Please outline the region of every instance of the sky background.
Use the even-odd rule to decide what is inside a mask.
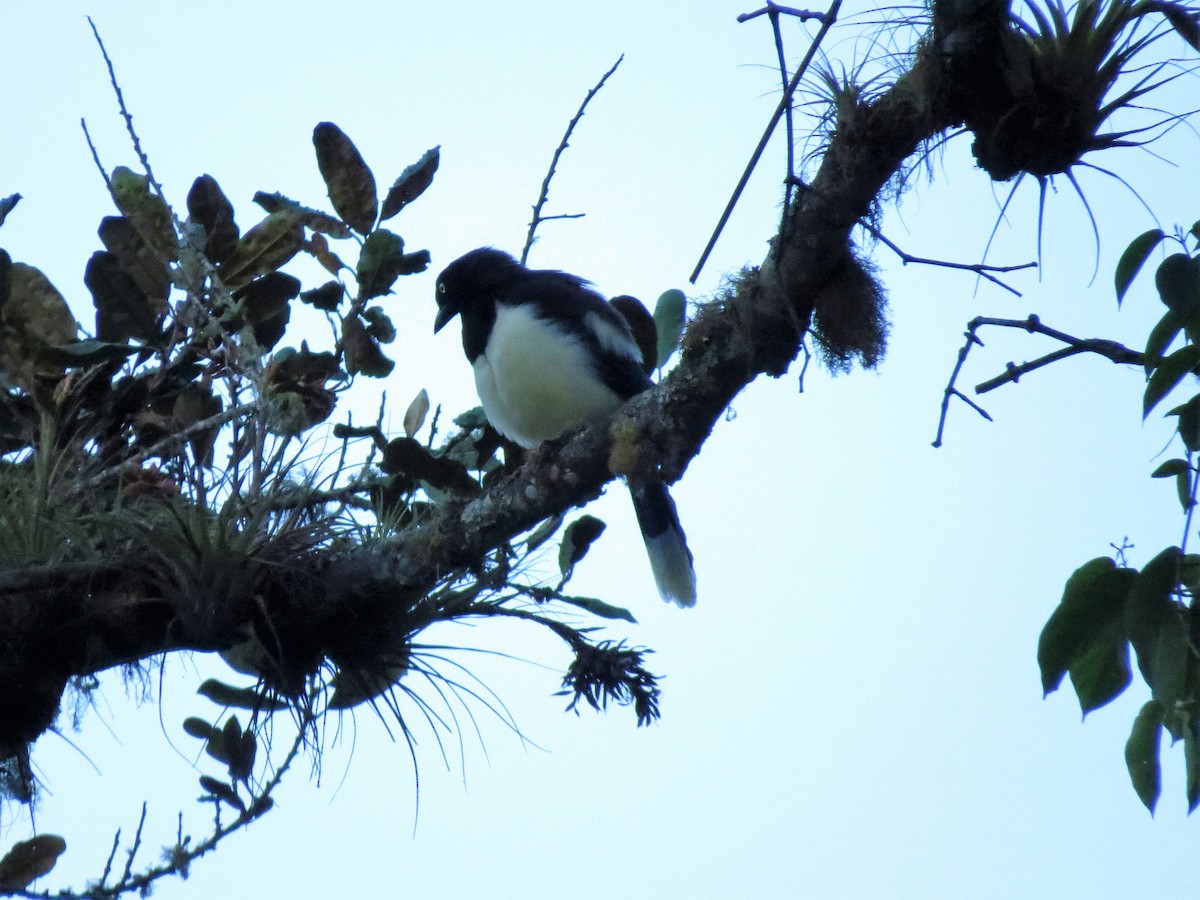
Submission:
[[[1160,309],[1147,276],[1117,312],[1110,276],[1121,249],[1155,221],[1126,188],[1092,171],[1080,177],[1101,223],[1100,259],[1085,212],[1068,185],[1047,199],[1042,272],[1013,275],[1019,298],[958,271],[901,264],[883,247],[873,252],[891,296],[893,339],[880,371],[832,377],[817,368],[755,383],[739,397],[674,492],[696,558],[700,603],[686,612],[658,601],[625,492],[616,485],[590,509],[611,527],[577,571],[573,589],[630,607],[640,622],[608,633],[654,649],[651,668],[665,676],[662,722],[637,730],[631,710],[565,715],[555,692],[568,658],[553,641],[522,628],[447,629],[441,640],[486,645],[531,660],[468,659],[514,713],[528,744],[483,711],[445,763],[431,734],[418,728],[419,810],[411,757],[368,711],[330,728],[320,775],[302,762],[276,796],[278,809],[195,865],[189,880],[160,882],[155,897],[742,897],[1122,897],[1194,890],[1195,824],[1186,817],[1181,751],[1165,749],[1164,795],[1152,820],[1129,786],[1121,751],[1145,689],[1139,686],[1083,723],[1070,689],[1042,701],[1035,641],[1073,568],[1129,537],[1134,566],[1179,540],[1182,523],[1172,483],[1148,481],[1171,432],[1156,416],[1140,424],[1141,375],[1099,359],[1075,358],[983,398],[993,424],[955,404],[943,448],[931,449],[942,393],[969,318],[1037,314],[1057,329],[1141,346]],[[387,389],[395,431],[409,399],[423,387],[451,413],[477,403],[455,327],[432,336],[434,274],[462,252],[487,243],[518,253],[549,158],[585,93],[622,52],[626,61],[589,108],[553,181],[548,212],[587,216],[543,225],[530,264],[581,273],[607,294],[632,293],[650,302],[671,286],[702,302],[728,272],[762,261],[779,212],[784,143],[774,141],[696,287],[685,282],[777,99],[768,21],[735,22],[754,3],[263,3],[151,4],[96,1],[0,5],[5,132],[0,141],[0,193],[25,196],[0,233],[12,258],[42,267],[87,324],[92,310],[81,278],[101,217],[113,211],[78,124],[85,117],[105,166],[136,165],[85,15],[101,30],[156,174],[179,209],[194,177],[210,172],[235,204],[243,230],[259,218],[252,193],[274,190],[319,207],[325,196],[310,144],[313,125],[331,119],[350,135],[384,186],[434,144],[443,161],[432,189],[388,226],[434,256],[430,272],[400,281],[387,306],[400,331]],[[98,876],[118,827],[128,841],[147,799],[146,857],[173,840],[178,810],[197,839],[209,823],[195,777],[221,772],[197,759],[181,720],[217,711],[193,692],[212,662],[171,658],[161,673],[162,712],[111,677],[81,732],[42,738],[33,757],[46,791],[34,824],[69,841],[50,888]],[[961,137],[949,143],[883,221],[887,235],[913,254],[974,263],[982,255],[1008,186],[989,186]],[[1132,181],[1166,229],[1200,218],[1195,173],[1133,149],[1097,158]],[[825,48],[839,68],[907,44],[906,31],[871,29],[876,15],[852,4]],[[1042,338],[992,331],[963,374],[964,388],[1052,349]],[[1036,190],[1027,184],[1009,209],[988,261],[1020,264],[1036,257]],[[1197,135],[1179,128],[1155,151],[1183,165],[1196,158]],[[357,384],[356,417],[373,418],[381,384]],[[29,816],[4,814],[0,844],[29,836]],[[1191,76],[1157,105],[1191,109],[1197,84]],[[803,27],[786,22],[787,55],[795,62],[806,50]]]

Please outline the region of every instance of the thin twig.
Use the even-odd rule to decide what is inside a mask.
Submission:
[[[80,123],[93,159],[107,187],[111,184],[110,176],[104,167],[99,156],[98,150],[92,139],[86,123],[86,119],[81,118]]]
[[[542,217],[541,211],[547,201],[550,183],[555,173],[559,159],[569,144],[569,140],[576,126],[582,117],[590,101],[617,69],[625,57],[623,53],[586,95],[575,115],[570,121],[560,143],[554,153],[548,170],[542,184],[539,197],[533,208],[533,216],[529,225],[526,241],[520,259],[521,265],[525,264],[534,241],[536,229],[541,222],[553,219],[580,218],[584,214],[560,215]]]
[[[958,352],[956,363],[953,369],[942,399],[937,432],[932,445],[935,449],[941,446],[951,398],[956,396],[966,401],[987,420],[991,422],[991,417],[980,407],[967,399],[955,386],[958,377],[964,365],[971,348],[975,345],[983,346],[983,342],[976,335],[973,321],[964,334],[966,340]]]
[[[973,264],[959,263],[936,259],[916,256],[908,253],[888,238],[875,226],[863,218],[859,223],[861,227],[896,254],[904,266],[913,263],[969,271],[997,285],[1018,297],[1022,296],[1021,292],[1012,287],[990,273],[1007,273],[1037,267],[1037,263],[1033,261],[1023,264],[1000,266],[981,263]]]
[[[689,279],[689,283],[695,284],[704,266],[766,147],[779,121],[790,107],[792,98],[825,36],[836,20],[842,0],[833,0],[827,12],[818,16],[822,24],[803,59],[786,88],[746,167]]]
[[[737,22],[742,23],[764,15],[768,15],[775,19],[781,14],[794,16],[806,21],[812,19],[822,20],[826,14],[803,10],[782,6],[768,0],[767,5],[763,8],[753,12],[740,14],[737,18]]]

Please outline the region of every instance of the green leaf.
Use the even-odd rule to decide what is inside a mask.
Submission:
[[[190,717],[184,720],[183,726],[184,732],[193,737],[208,741],[217,730],[207,721],[196,717]]]
[[[1053,692],[1075,662],[1094,647],[1108,648],[1115,642],[1114,631],[1119,631],[1129,587],[1136,574],[1135,570],[1117,567],[1112,558],[1102,557],[1087,562],[1073,573],[1067,582],[1062,599],[1040,634],[1038,648],[1038,661],[1045,695]]]
[[[383,228],[369,234],[361,249],[356,271],[359,287],[359,300],[367,300],[389,293],[392,285],[401,273],[404,243],[401,237]]]
[[[1115,284],[1118,306],[1120,306],[1126,292],[1152,251],[1166,237],[1161,229],[1153,229],[1140,235],[1132,241],[1123,253],[1116,268],[1115,277]]]
[[[1200,748],[1194,726],[1190,725],[1183,734],[1186,776],[1186,790],[1189,816],[1200,804]]]
[[[137,284],[142,291],[163,310],[172,285],[172,276],[168,265],[142,238],[128,219],[116,216],[102,218],[97,234],[107,250],[119,259],[122,268]]]
[[[437,170],[440,159],[440,146],[429,149],[416,163],[407,167],[391,186],[384,200],[379,221],[385,221],[398,213],[405,206],[421,195],[430,185]]]
[[[1158,267],[1155,278],[1156,284],[1162,302],[1181,320],[1187,323],[1200,307],[1200,268],[1196,266],[1196,261],[1184,253],[1178,253],[1167,257]]]
[[[1162,706],[1158,701],[1152,700],[1144,704],[1135,719],[1131,733],[1125,747],[1125,760],[1132,784],[1139,798],[1153,816],[1161,790],[1160,748],[1162,725]]]
[[[1119,696],[1131,682],[1132,674],[1129,664],[1128,645],[1113,626],[1103,640],[1099,640],[1090,646],[1071,663],[1068,673],[1084,716]]]
[[[1129,587],[1124,616],[1124,629],[1135,650],[1141,674],[1151,689],[1153,698],[1163,703],[1165,709],[1172,709],[1185,693],[1190,657],[1189,645],[1181,608],[1171,596],[1178,583],[1182,554],[1178,547],[1170,547],[1160,553],[1135,576]]]
[[[681,290],[672,289],[665,292],[659,297],[654,310],[654,319],[657,331],[657,367],[662,368],[678,347],[685,319],[686,307],[686,298]]]
[[[1178,431],[1183,442],[1189,451],[1194,452],[1200,451],[1200,394],[1197,394],[1175,411],[1178,415]]]
[[[220,267],[221,279],[230,290],[235,290],[264,275],[274,272],[291,260],[303,248],[303,226],[297,213],[286,209],[269,215],[242,236],[232,254]]]
[[[178,241],[171,212],[165,201],[153,190],[148,176],[138,174],[123,166],[117,166],[110,175],[110,190],[116,205],[124,217],[129,220],[141,238],[164,259],[172,262],[178,259]]]
[[[1144,354],[1144,368],[1147,378],[1161,362],[1167,350],[1183,329],[1183,323],[1172,312],[1167,311],[1150,332]]]
[[[560,544],[558,565],[563,576],[569,576],[573,568],[586,554],[593,542],[600,537],[607,526],[603,521],[593,516],[585,514],[576,519],[565,529]]]
[[[637,625],[637,620],[627,609],[615,606],[593,598],[566,596],[559,596],[559,600],[582,609],[596,616],[608,619],[621,619]]]
[[[315,128],[312,136],[319,169],[327,187],[329,197],[335,211],[352,229],[366,236],[375,224],[377,210],[377,194],[374,176],[351,140],[332,122],[321,122]]]
[[[1151,375],[1144,393],[1143,409],[1144,420],[1154,408],[1186,375],[1200,364],[1200,345],[1187,345],[1172,353],[1160,362]]]
[[[1152,478],[1159,478],[1174,477],[1181,473],[1186,473],[1190,471],[1190,466],[1186,460],[1180,458],[1176,458],[1167,461],[1160,465],[1151,475]]]

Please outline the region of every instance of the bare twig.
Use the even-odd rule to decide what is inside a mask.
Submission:
[[[737,18],[739,24],[767,14],[776,20],[780,14],[798,17],[803,21],[812,20],[823,20],[827,14],[797,9],[779,5],[769,0],[764,8],[748,13],[740,14]]]
[[[575,214],[548,216],[542,216],[541,212],[547,200],[550,183],[555,173],[559,159],[569,145],[569,140],[575,128],[582,117],[589,103],[619,66],[624,58],[623,53],[612,66],[588,92],[574,116],[569,123],[561,141],[554,153],[548,170],[542,184],[539,197],[533,208],[533,216],[529,225],[526,241],[519,261],[524,265],[534,242],[536,229],[541,222],[558,219],[580,218],[584,214]]]
[[[790,108],[793,96],[825,36],[836,20],[842,0],[833,0],[826,12],[815,17],[821,21],[821,25],[802,61],[787,86],[750,159],[689,279],[689,283],[695,284],[704,266],[765,149],[779,121]]]
[[[934,448],[941,446],[951,397],[957,396],[990,422],[991,418],[984,409],[956,388],[956,382],[972,345],[984,346],[976,332],[983,326],[1018,328],[1033,334],[1041,334],[1059,341],[1067,346],[1020,365],[1008,362],[1002,374],[976,385],[975,394],[984,394],[1009,382],[1016,383],[1023,375],[1057,361],[1083,353],[1093,353],[1104,357],[1117,364],[1132,365],[1144,365],[1146,355],[1114,341],[1099,338],[1081,339],[1042,324],[1038,316],[1032,314],[1025,319],[1009,319],[977,317],[969,322],[965,333],[966,341],[959,351],[957,360],[944,393],[936,438],[933,443]]]
[[[896,254],[904,266],[913,263],[969,271],[997,285],[1018,297],[1023,296],[1020,292],[992,274],[1013,272],[1037,267],[1037,263],[1032,261],[1028,263],[1004,266],[998,266],[981,263],[973,264],[959,263],[936,259],[916,256],[908,253],[888,238],[876,227],[864,219],[859,222],[860,226]]]

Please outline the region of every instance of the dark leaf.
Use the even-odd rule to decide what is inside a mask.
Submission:
[[[1194,452],[1200,451],[1200,394],[1199,393],[1177,409],[1178,419],[1178,431],[1183,442],[1189,451]]]
[[[364,235],[370,232],[375,222],[377,210],[377,196],[375,179],[353,142],[333,123],[323,122],[314,127],[313,138],[319,169],[327,187],[330,200],[336,213],[353,229]]]
[[[220,267],[220,275],[227,288],[235,290],[262,276],[276,271],[290,260],[303,248],[303,227],[296,213],[287,209],[270,215],[243,235],[233,253]]]
[[[1115,271],[1115,286],[1118,305],[1120,305],[1130,285],[1155,247],[1164,239],[1165,235],[1160,229],[1153,229],[1142,234],[1133,240],[1122,254]]]
[[[379,307],[370,307],[362,312],[362,317],[367,324],[367,330],[379,343],[384,344],[392,343],[396,337],[396,329],[390,317]]]
[[[245,811],[245,805],[232,786],[210,776],[201,775],[199,779],[200,787],[209,795],[215,797],[240,811]]]
[[[99,340],[115,344],[122,344],[131,338],[143,341],[152,341],[161,335],[158,307],[123,268],[117,256],[107,251],[97,251],[91,256],[85,270],[84,281],[92,296],[96,314],[96,332]]]
[[[297,278],[284,273],[272,272],[250,283],[233,294],[236,299],[243,301],[246,318],[253,328],[255,340],[263,350],[271,350],[282,337],[290,318],[290,301],[298,296],[301,284]]]
[[[1200,364],[1200,345],[1189,344],[1170,354],[1158,364],[1151,375],[1144,393],[1143,408],[1143,418],[1147,417],[1157,404],[1190,372]]]
[[[576,564],[583,559],[593,542],[600,537],[607,526],[603,521],[593,516],[585,514],[578,518],[565,528],[560,544],[559,561],[560,572],[565,576],[569,575]]]
[[[654,318],[657,329],[657,368],[664,366],[678,346],[686,316],[686,297],[681,290],[672,289],[663,293],[658,299],[654,313]]]
[[[0,313],[2,313],[4,306],[10,295],[11,291],[11,277],[12,261],[10,255],[2,249],[0,249]]]
[[[173,262],[178,259],[178,241],[171,212],[164,200],[153,190],[148,176],[138,174],[123,166],[119,166],[112,171],[110,178],[110,189],[115,203],[122,214],[132,225],[141,238],[164,260]]]
[[[224,707],[241,708],[253,711],[279,711],[287,708],[286,702],[265,696],[252,688],[236,688],[215,679],[208,679],[198,688],[198,693],[215,703]]]
[[[386,444],[380,464],[380,469],[387,474],[397,476],[404,479],[403,487],[411,491],[418,482],[424,482],[440,490],[460,495],[473,496],[480,494],[480,484],[471,476],[463,464],[447,457],[436,455],[411,437],[394,438]]]
[[[546,519],[530,533],[525,543],[525,549],[527,553],[538,547],[555,534],[565,520],[563,514],[559,513]]]
[[[19,193],[15,193],[4,198],[0,199],[0,225],[2,225],[6,219],[7,215],[11,212],[22,198]]]
[[[172,411],[171,424],[173,431],[177,433],[218,415],[223,409],[222,400],[213,394],[210,386],[198,381],[185,385],[176,396]],[[194,434],[188,441],[196,465],[211,467],[213,463],[213,449],[220,429],[220,425],[213,425]]]
[[[612,298],[610,302],[621,314],[628,325],[641,352],[643,369],[649,375],[657,366],[657,329],[654,319],[641,301],[629,295],[622,295]]]
[[[120,260],[121,266],[147,296],[156,303],[156,310],[165,311],[165,302],[169,294],[172,283],[170,270],[165,260],[160,256],[143,240],[129,220],[123,217],[111,216],[103,218],[98,229],[98,234],[106,249]]]
[[[54,867],[58,858],[66,849],[66,842],[61,836],[50,834],[41,834],[27,840],[16,843],[0,861],[0,890],[6,893],[22,891],[38,878],[50,872]]]
[[[200,224],[204,229],[206,237],[205,256],[215,265],[225,261],[233,251],[240,237],[240,230],[234,220],[234,209],[214,178],[206,173],[194,181],[187,198],[187,206],[191,220]]]
[[[358,296],[360,300],[367,300],[388,293],[396,279],[401,274],[404,243],[401,237],[385,229],[379,229],[368,236],[362,245],[356,271],[359,287]]]
[[[1144,367],[1147,378],[1159,363],[1169,347],[1183,329],[1183,322],[1168,310],[1151,331],[1147,341],[1144,357]]]
[[[403,207],[417,198],[429,187],[438,168],[440,156],[440,147],[434,147],[426,152],[417,162],[407,167],[396,180],[389,190],[383,203],[380,220],[385,221],[398,213]]]
[[[343,669],[336,673],[331,682],[333,691],[327,708],[336,710],[351,708],[381,695],[388,691],[401,680],[408,670],[407,664],[398,664],[374,669]]]
[[[256,736],[251,731],[245,731],[236,741],[226,735],[227,744],[232,748],[228,768],[231,778],[235,781],[248,781],[253,773],[253,769],[256,758],[257,746]]]
[[[299,296],[302,301],[311,305],[318,309],[328,312],[336,312],[344,296],[344,288],[339,281],[329,281],[317,288],[301,292]]]
[[[254,194],[253,201],[269,213],[288,211],[294,212],[303,225],[312,231],[327,235],[335,239],[348,239],[352,233],[345,223],[326,213],[305,206],[279,193],[269,194],[261,191]]]
[[[1136,652],[1139,670],[1152,691],[1152,697],[1162,703],[1165,709],[1172,709],[1183,696],[1186,686],[1190,656],[1186,626],[1182,617],[1182,609],[1172,596],[1178,582],[1182,555],[1178,547],[1170,547],[1159,554],[1136,575],[1129,588],[1124,617],[1124,629]]]
[[[190,717],[184,720],[183,727],[185,732],[190,736],[207,741],[217,730],[208,722],[197,717]]]
[[[1049,694],[1058,688],[1063,677],[1075,662],[1093,647],[1110,648],[1114,642],[1114,631],[1119,632],[1129,587],[1136,574],[1135,570],[1117,567],[1112,558],[1102,557],[1088,562],[1075,571],[1067,582],[1062,599],[1041,633],[1038,648],[1038,659],[1044,693]]]
[[[1151,475],[1152,478],[1158,478],[1173,477],[1181,473],[1186,473],[1190,471],[1190,467],[1187,461],[1179,458],[1175,458],[1167,461],[1160,465]]]
[[[430,263],[431,257],[428,250],[421,250],[411,253],[404,254],[399,261],[399,275],[405,275],[417,274],[424,271]]]
[[[120,361],[138,351],[138,347],[96,340],[83,340],[75,342],[46,348],[39,357],[63,368],[87,367]]]
[[[565,603],[575,606],[601,618],[612,619],[620,619],[637,624],[635,617],[626,609],[609,604],[597,599],[592,598],[568,596],[561,596],[556,598]]]
[[[361,318],[355,314],[342,319],[342,345],[346,371],[351,375],[361,373],[369,377],[385,377],[391,373],[395,363],[384,355],[377,342],[369,333]]]
[[[1194,725],[1190,724],[1183,735],[1186,776],[1186,790],[1189,816],[1200,804],[1200,750]]]
[[[1158,267],[1155,278],[1156,286],[1162,301],[1181,321],[1188,322],[1200,307],[1200,271],[1194,259],[1183,253],[1178,253],[1167,257]]]
[[[1114,626],[1104,637],[1088,647],[1071,664],[1068,673],[1084,715],[1108,703],[1125,690],[1132,681],[1127,644]]]
[[[1161,790],[1160,748],[1162,725],[1162,706],[1158,701],[1152,700],[1144,704],[1134,721],[1133,727],[1125,748],[1125,759],[1132,784],[1139,798],[1153,816]]]

